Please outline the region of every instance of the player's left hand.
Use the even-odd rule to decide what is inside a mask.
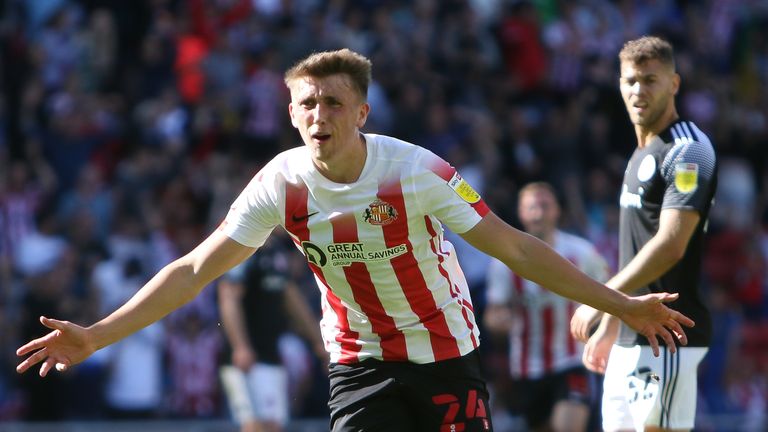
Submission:
[[[585,345],[582,357],[582,362],[587,369],[593,372],[601,374],[605,374],[606,369],[610,352],[615,340],[615,338],[605,336],[599,328],[589,339]]]
[[[659,357],[659,342],[657,338],[661,338],[672,353],[676,352],[675,338],[679,340],[682,345],[687,345],[687,338],[681,324],[691,328],[695,325],[694,321],[682,314],[667,307],[663,303],[674,301],[678,298],[679,294],[661,293],[654,293],[635,297],[628,297],[628,301],[622,314],[618,317],[638,333],[647,338],[655,356]]]

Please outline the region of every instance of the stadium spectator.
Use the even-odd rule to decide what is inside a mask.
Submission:
[[[327,356],[314,315],[291,275],[289,252],[286,248],[287,236],[277,234],[261,248],[258,254],[231,270],[220,279],[218,289],[220,314],[229,345],[226,362],[219,371],[232,415],[240,426],[241,432],[280,431],[286,427],[291,413],[291,391],[289,373],[293,370],[284,366],[280,338],[293,329],[303,335],[312,347],[317,356],[327,365]]]
[[[583,345],[574,340],[570,333],[569,322],[578,305],[520,277],[499,261],[493,260],[488,271],[486,322],[486,328],[509,338],[508,373],[511,379],[506,387],[495,389],[513,416],[525,418],[528,429],[536,431],[587,431],[593,391],[590,387],[589,373],[581,363]],[[602,282],[608,278],[607,262],[588,241],[558,229],[560,210],[555,191],[548,183],[537,182],[525,185],[518,193],[518,216],[526,231],[543,241],[593,279]]]

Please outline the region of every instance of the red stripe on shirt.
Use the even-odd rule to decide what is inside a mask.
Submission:
[[[366,265],[361,262],[353,262],[348,266],[342,268],[355,300],[360,306],[363,312],[370,321],[373,332],[379,336],[382,350],[382,356],[385,361],[403,361],[408,359],[406,343],[404,335],[397,327],[393,318],[387,314],[377,294],[376,289]],[[332,218],[331,222],[333,227],[333,243],[359,243],[359,238],[357,225],[354,214],[349,213]]]
[[[554,332],[554,311],[551,305],[543,308],[542,312],[543,336],[543,342],[542,353],[544,365],[544,371],[548,372],[552,370],[553,362],[553,352],[554,342],[553,338]]]
[[[529,367],[528,362],[530,339],[530,321],[527,309],[522,307],[518,307],[519,312],[522,317],[521,341],[520,366],[521,376],[523,377],[527,376]],[[524,283],[523,278],[516,274],[512,274],[514,286],[518,298],[523,298],[524,292]]]
[[[487,205],[482,198],[480,200],[472,204],[471,205],[472,208],[482,217],[486,216],[490,211],[489,207]]]
[[[320,267],[308,261],[309,267],[326,288],[326,298],[337,317],[336,325],[338,332],[335,339],[340,345],[341,350],[339,363],[347,364],[357,362],[358,358],[357,354],[362,347],[357,343],[360,334],[350,328],[347,309],[333,292],[328,284]],[[308,214],[308,189],[304,183],[296,185],[286,183],[285,225],[285,229],[302,242],[309,241],[310,234],[307,224],[309,218],[303,217]],[[298,215],[298,221],[292,217]]]
[[[460,299],[459,301],[462,306],[462,315],[467,326],[470,330],[471,338],[474,349],[479,345],[474,333],[474,325],[468,314],[468,310],[474,313],[473,305],[468,301],[460,296],[460,291],[452,281],[449,274],[445,269],[443,264],[444,260],[443,256],[447,254],[445,251],[440,250],[439,254],[436,247],[437,235],[437,231],[433,225],[431,219],[425,215],[424,218],[426,228],[431,237],[430,244],[432,250],[437,257],[439,263],[438,270],[440,273],[446,280],[450,288],[450,292],[453,298]]]
[[[447,324],[444,314],[437,306],[431,292],[428,287],[413,252],[413,247],[408,238],[409,229],[407,221],[408,217],[401,187],[398,181],[380,185],[377,197],[395,208],[399,216],[392,223],[382,226],[386,247],[393,247],[403,244],[407,246],[407,252],[402,255],[395,257],[390,261],[400,285],[413,311],[428,331],[435,361],[458,357],[460,353],[458,345]]]
[[[428,164],[428,169],[447,182],[453,177],[457,170],[447,162],[441,158],[437,157]]]

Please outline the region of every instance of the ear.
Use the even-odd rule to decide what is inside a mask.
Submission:
[[[673,95],[677,95],[677,94],[679,90],[681,79],[679,74],[678,73],[674,73],[672,79],[672,86],[673,84],[672,92],[673,90]]]
[[[292,102],[289,102],[288,106],[289,116],[291,120],[291,123],[294,128],[298,128],[298,125],[295,118],[293,114],[293,106]]]
[[[358,117],[356,125],[357,125],[358,129],[361,129],[365,124],[367,120],[367,117],[370,111],[370,105],[366,102],[361,105],[359,110]]]

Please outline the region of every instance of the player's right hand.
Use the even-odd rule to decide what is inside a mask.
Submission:
[[[91,355],[96,349],[90,342],[87,329],[67,321],[61,321],[40,316],[40,321],[44,326],[53,330],[46,335],[33,340],[18,348],[16,352],[17,356],[22,356],[34,352],[16,367],[17,373],[22,373],[38,363],[42,362],[39,372],[40,377],[45,377],[50,370],[54,368],[61,373],[72,366],[81,362]]]

